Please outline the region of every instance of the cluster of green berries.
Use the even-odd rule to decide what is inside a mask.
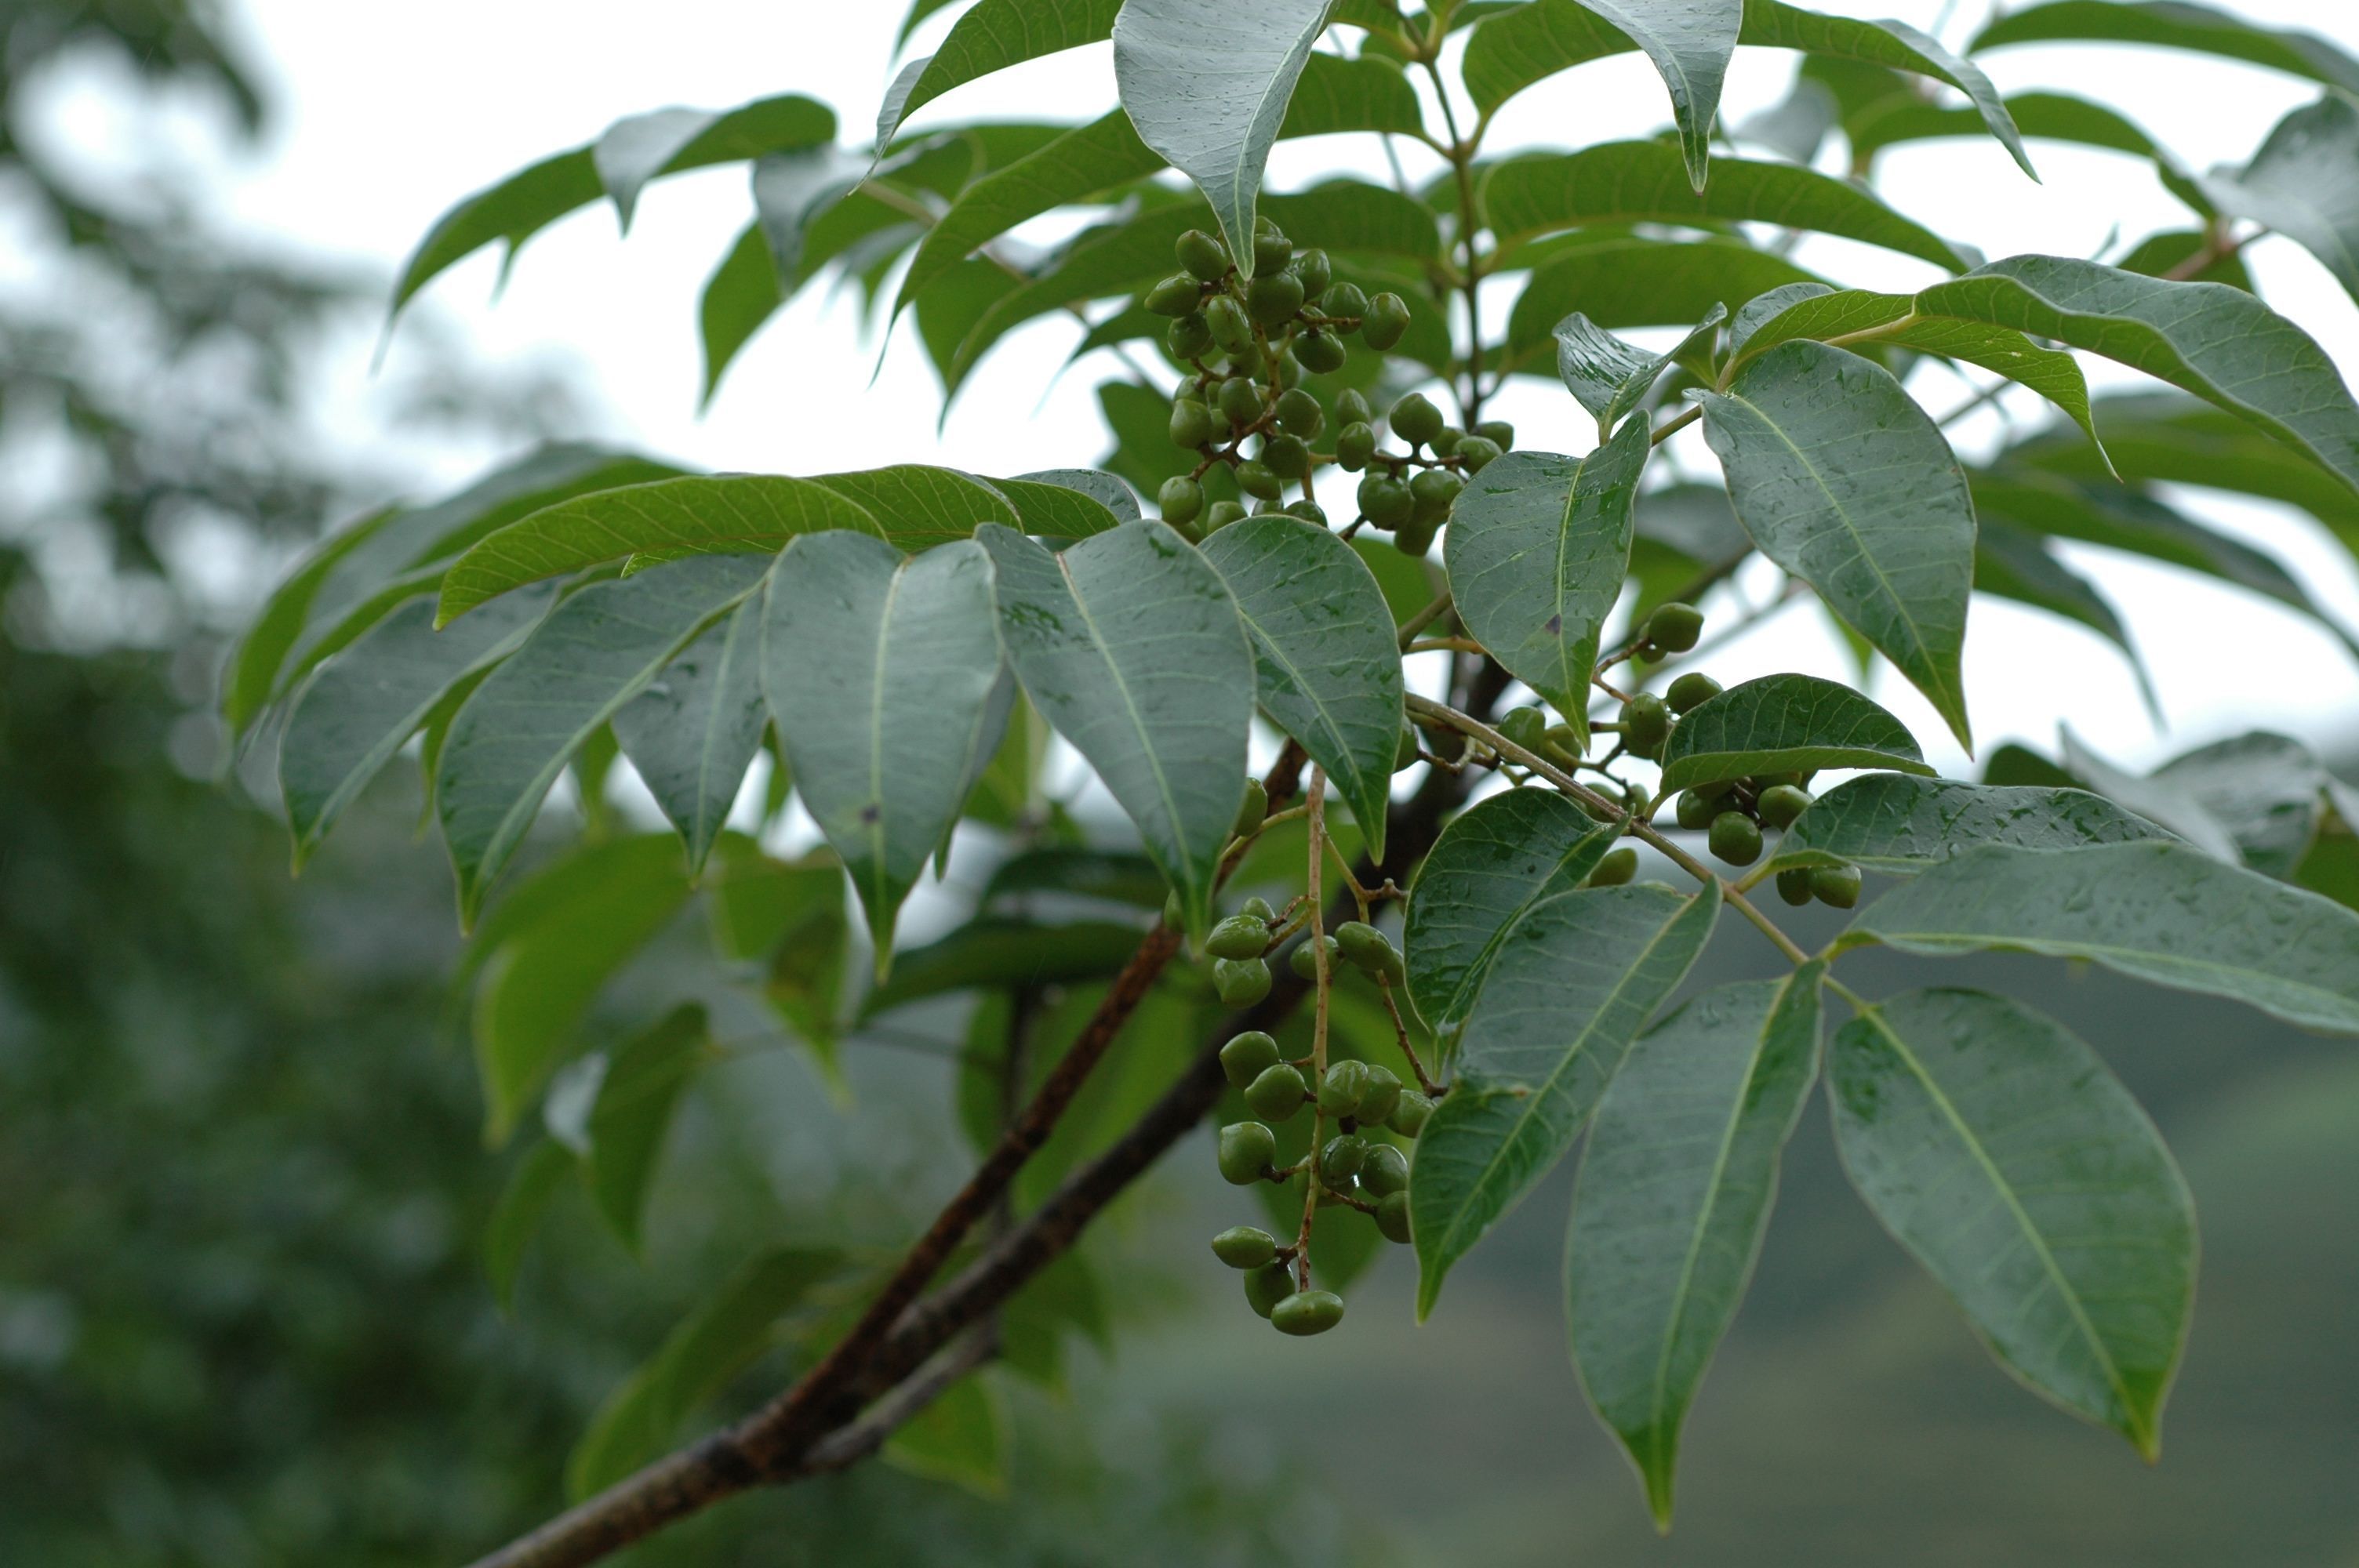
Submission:
[[[1355,495],[1360,515],[1371,528],[1394,534],[1396,545],[1406,554],[1421,557],[1429,551],[1439,528],[1446,521],[1466,479],[1514,447],[1514,427],[1506,421],[1484,421],[1469,431],[1448,425],[1440,410],[1421,394],[1410,393],[1395,402],[1386,416],[1392,434],[1409,449],[1406,453],[1382,450],[1366,403],[1349,393],[1354,406],[1343,409],[1346,421],[1336,440],[1335,461],[1344,470],[1364,473]]]

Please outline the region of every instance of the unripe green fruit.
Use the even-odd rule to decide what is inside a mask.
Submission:
[[[1649,813],[1653,798],[1651,793],[1645,784],[1634,782],[1624,785],[1624,793],[1628,810],[1635,816],[1644,816]]]
[[[1473,434],[1493,443],[1503,452],[1514,449],[1515,427],[1511,422],[1496,420],[1480,422],[1473,427]]]
[[[1675,714],[1684,715],[1722,692],[1722,685],[1708,676],[1696,672],[1690,672],[1678,676],[1670,683],[1666,694],[1667,704]]]
[[[1248,896],[1240,907],[1238,913],[1247,914],[1269,923],[1276,921],[1276,914],[1267,900],[1258,895]]]
[[[1272,1262],[1247,1273],[1245,1278],[1245,1291],[1249,1304],[1258,1316],[1271,1318],[1276,1306],[1294,1293],[1295,1282],[1289,1271],[1283,1263]]]
[[[1205,303],[1203,311],[1215,341],[1232,353],[1238,353],[1255,346],[1252,325],[1242,305],[1227,294],[1217,294]]]
[[[1675,601],[1659,606],[1648,616],[1644,633],[1647,641],[1656,647],[1669,653],[1680,653],[1692,650],[1698,643],[1704,622],[1703,613],[1691,605]]]
[[[1286,509],[1288,513],[1322,529],[1329,527],[1328,519],[1322,508],[1307,498],[1288,503]]]
[[[1677,822],[1681,828],[1691,831],[1700,831],[1709,827],[1720,809],[1718,798],[1698,789],[1689,789],[1681,793],[1676,805]]]
[[[1336,461],[1347,471],[1357,472],[1365,469],[1376,448],[1376,437],[1371,426],[1364,421],[1354,421],[1345,425],[1336,438]]]
[[[1390,1116],[1386,1119],[1386,1124],[1392,1130],[1410,1139],[1418,1137],[1433,1108],[1434,1102],[1421,1092],[1414,1090],[1404,1090]]]
[[[1401,959],[1383,932],[1364,922],[1352,921],[1341,925],[1335,932],[1343,955],[1347,962],[1373,976],[1380,975],[1397,979]]]
[[[1525,750],[1536,750],[1545,742],[1548,723],[1544,712],[1537,707],[1513,708],[1499,718],[1495,727],[1503,737]]]
[[[1308,439],[1315,437],[1323,429],[1325,419],[1324,412],[1314,395],[1299,388],[1293,388],[1282,394],[1276,403],[1276,416],[1279,428],[1288,434]]]
[[[1212,350],[1213,341],[1209,323],[1202,312],[1191,310],[1172,322],[1166,334],[1167,347],[1174,358],[1185,361],[1198,361]]]
[[[1364,1124],[1373,1125],[1383,1122],[1397,1105],[1403,1087],[1397,1075],[1380,1064],[1367,1064],[1368,1081],[1353,1114],[1354,1119]]]
[[[1780,784],[1764,790],[1758,797],[1757,807],[1764,824],[1781,830],[1788,827],[1812,804],[1812,797],[1805,791],[1795,785]]]
[[[1502,449],[1488,438],[1477,436],[1469,436],[1458,443],[1454,454],[1468,473],[1478,472],[1503,454]]]
[[[1404,1191],[1388,1195],[1379,1200],[1375,1218],[1378,1230],[1387,1240],[1403,1245],[1410,1244],[1412,1237],[1408,1194]]]
[[[1329,374],[1342,369],[1349,358],[1348,349],[1339,337],[1327,330],[1312,329],[1300,334],[1294,341],[1293,353],[1303,369],[1316,374]]]
[[[1244,1089],[1243,1098],[1248,1108],[1257,1117],[1267,1122],[1281,1122],[1294,1116],[1309,1099],[1309,1091],[1299,1070],[1291,1065],[1280,1061],[1263,1069]]]
[[[1223,372],[1229,375],[1245,377],[1250,380],[1258,380],[1266,374],[1270,362],[1256,343],[1248,342],[1243,346],[1227,351]]]
[[[1713,817],[1708,830],[1708,845],[1713,855],[1727,863],[1737,866],[1750,865],[1758,859],[1764,846],[1760,827],[1742,812],[1722,811]]]
[[[1237,427],[1248,426],[1259,418],[1263,411],[1262,387],[1249,378],[1240,375],[1227,379],[1218,390],[1215,406]]]
[[[1175,254],[1180,265],[1195,277],[1205,282],[1217,282],[1229,269],[1229,257],[1225,247],[1217,237],[1203,231],[1191,229],[1181,234],[1175,243]]]
[[[1218,1134],[1217,1162],[1222,1176],[1233,1184],[1246,1185],[1259,1180],[1274,1161],[1276,1151],[1275,1136],[1269,1127],[1258,1121],[1245,1121],[1223,1127]]]
[[[1332,267],[1331,259],[1325,250],[1314,247],[1295,257],[1290,268],[1302,283],[1307,298],[1316,299],[1327,291],[1332,281]]]
[[[1836,908],[1850,909],[1856,905],[1861,890],[1861,873],[1855,866],[1817,868],[1811,871],[1811,891],[1820,901]]]
[[[1274,272],[1257,276],[1247,287],[1246,304],[1248,312],[1254,321],[1266,329],[1283,326],[1299,311],[1304,302],[1304,287],[1299,278],[1287,272]]]
[[[1437,533],[1437,525],[1430,522],[1413,521],[1401,525],[1394,534],[1394,546],[1405,556],[1414,558],[1422,558],[1430,552]]]
[[[1202,403],[1182,398],[1173,404],[1169,427],[1170,439],[1176,447],[1190,449],[1200,449],[1212,440],[1214,433],[1211,412]]]
[[[1249,915],[1238,914],[1224,918],[1213,926],[1205,942],[1205,951],[1218,959],[1240,960],[1259,958],[1267,949],[1270,931],[1265,922]]]
[[[1454,427],[1445,425],[1443,428],[1433,437],[1430,444],[1433,454],[1438,457],[1447,458],[1455,454],[1459,445],[1465,438],[1465,432]]]
[[[1162,316],[1176,318],[1196,311],[1201,294],[1201,286],[1198,279],[1187,274],[1177,274],[1163,279],[1147,290],[1143,302],[1147,310]]]
[[[1175,476],[1165,481],[1158,491],[1158,505],[1164,521],[1174,524],[1190,523],[1201,514],[1205,501],[1202,486],[1195,480],[1185,476]]]
[[[1777,872],[1775,879],[1777,893],[1787,904],[1799,907],[1810,903],[1813,896],[1813,878],[1811,868],[1802,867],[1784,870]]]
[[[1463,482],[1455,473],[1436,469],[1419,471],[1410,481],[1414,521],[1437,524],[1446,520],[1457,496],[1463,490]]]
[[[1336,406],[1338,423],[1347,427],[1353,424],[1373,425],[1374,419],[1373,412],[1364,395],[1356,389],[1347,389],[1337,397]]]
[[[1400,1150],[1388,1143],[1372,1145],[1358,1173],[1363,1189],[1380,1199],[1405,1191],[1408,1181],[1408,1167],[1406,1156]]]
[[[1253,248],[1256,276],[1278,272],[1287,266],[1293,254],[1291,241],[1273,228],[1265,231],[1257,228]]]
[[[1241,520],[1247,514],[1244,506],[1237,502],[1223,500],[1213,503],[1205,518],[1204,531],[1209,534]]]
[[[1310,471],[1310,449],[1301,438],[1290,435],[1266,437],[1258,460],[1281,479],[1299,480]]]
[[[1414,511],[1414,501],[1407,485],[1380,474],[1371,473],[1361,481],[1357,494],[1359,508],[1374,527],[1386,532],[1411,522]]]
[[[1229,1228],[1216,1235],[1210,1243],[1216,1258],[1229,1267],[1240,1270],[1256,1270],[1272,1262],[1276,1257],[1277,1241],[1269,1233],[1257,1227],[1241,1226]]]
[[[1367,1065],[1353,1059],[1347,1059],[1330,1065],[1318,1089],[1319,1108],[1328,1116],[1341,1118],[1353,1114],[1368,1086]]]
[[[1662,698],[1650,693],[1642,692],[1634,696],[1622,710],[1625,741],[1633,752],[1643,757],[1658,756],[1671,730],[1671,713]]]
[[[1324,1333],[1339,1325],[1344,1315],[1344,1304],[1339,1296],[1327,1291],[1308,1291],[1295,1293],[1276,1304],[1270,1314],[1271,1323],[1282,1332],[1295,1336],[1308,1336]]]
[[[1316,297],[1317,308],[1321,314],[1341,321],[1352,323],[1354,328],[1367,308],[1367,297],[1362,289],[1348,281],[1335,283]]]
[[[1357,1174],[1365,1162],[1369,1147],[1366,1141],[1356,1134],[1341,1134],[1330,1140],[1321,1152],[1319,1169],[1322,1179],[1333,1185],[1341,1184]]]
[[[1389,411],[1388,420],[1392,429],[1401,439],[1413,445],[1424,444],[1434,438],[1443,427],[1444,420],[1440,409],[1421,394],[1409,393],[1395,403]]]
[[[1288,961],[1294,973],[1305,981],[1315,981],[1317,975],[1317,950],[1312,943],[1307,940],[1295,946]],[[1328,957],[1330,974],[1333,973],[1341,962],[1336,938],[1331,935],[1321,940]]]
[[[1235,471],[1235,478],[1240,489],[1256,499],[1275,501],[1282,494],[1283,484],[1278,473],[1264,462],[1249,460],[1239,466]]]
[[[1410,324],[1410,310],[1406,301],[1396,293],[1386,290],[1370,298],[1363,319],[1363,335],[1369,346],[1380,351],[1388,351],[1401,340]]]
[[[1232,836],[1243,837],[1258,829],[1268,813],[1268,798],[1266,789],[1260,780],[1248,778],[1245,784],[1245,794],[1232,828]]]
[[[1625,846],[1612,850],[1603,858],[1589,878],[1589,885],[1595,887],[1614,887],[1626,884],[1635,879],[1639,859],[1635,849]]]
[[[1232,1086],[1243,1089],[1252,1085],[1259,1076],[1280,1062],[1278,1047],[1271,1035],[1262,1031],[1246,1031],[1235,1035],[1222,1047],[1219,1055],[1224,1076]]]
[[[1223,1004],[1232,1008],[1249,1007],[1264,1000],[1272,989],[1273,978],[1266,961],[1258,957],[1238,959],[1216,958],[1212,966],[1215,990]]]

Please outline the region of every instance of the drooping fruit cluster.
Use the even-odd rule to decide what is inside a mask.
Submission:
[[[1346,470],[1363,472],[1356,495],[1359,514],[1369,527],[1394,533],[1396,546],[1409,556],[1426,555],[1463,486],[1466,479],[1513,447],[1515,427],[1505,421],[1482,421],[1470,432],[1446,424],[1440,409],[1421,394],[1411,392],[1394,403],[1386,416],[1390,430],[1408,449],[1405,452],[1382,449],[1364,399],[1350,412],[1364,416],[1348,421],[1337,438],[1335,461]]]

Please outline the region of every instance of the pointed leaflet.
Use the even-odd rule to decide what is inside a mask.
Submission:
[[[577,1170],[576,1155],[555,1139],[545,1138],[537,1142],[509,1177],[487,1222],[482,1240],[484,1271],[495,1303],[504,1314],[512,1307],[515,1281],[526,1246],[549,1202],[557,1195],[564,1180]]]
[[[1781,285],[1820,281],[1788,258],[1724,238],[1672,242],[1641,237],[1590,239],[1588,243],[1531,259],[1532,274],[1509,314],[1503,369],[1515,372],[1549,362],[1556,350],[1553,330],[1575,309],[1600,328],[1690,326],[1715,310],[1731,310]]]
[[[2158,1454],[2160,1411],[2183,1348],[2192,1305],[2197,1249],[2192,1197],[2154,1125],[2093,1050],[2057,1022],[2008,1000],[1973,990],[1917,990],[1867,1009],[1835,1035],[1829,1069],[1838,1148],[1854,1184],[1880,1220],[1943,1285],[2003,1365],[2029,1386],[2074,1413],[2120,1432],[2150,1461]]]
[[[1350,545],[1322,527],[1279,514],[1245,519],[1213,533],[1201,546],[1202,557],[1221,574],[1235,600],[1254,648],[1261,708],[1325,771],[1360,827],[1371,856],[1381,860],[1394,760],[1403,722],[1401,660],[1382,590]]]
[[[1726,304],[1715,302],[1692,332],[1668,353],[1651,353],[1612,335],[1579,311],[1571,313],[1555,326],[1558,374],[1578,401],[1598,420],[1601,431],[1609,432],[1645,398],[1665,369],[1701,350],[1707,350],[1718,326],[1728,315]]]
[[[1563,1265],[1572,1357],[1593,1406],[1627,1448],[1659,1526],[1669,1527],[1679,1433],[1711,1359],[1745,1294],[1774,1205],[1781,1154],[1816,1074],[1821,1011],[1818,966],[1785,979],[1720,987],[1683,1005],[1637,1041],[1599,1106],[1575,1188]]]
[[[1661,791],[1733,781],[1753,775],[1842,768],[1889,769],[1910,773],[1932,773],[1907,727],[1883,708],[1843,685],[1801,675],[1777,675],[1745,682],[1708,699],[1678,721],[1662,756]]]
[[[2315,752],[2299,740],[2266,731],[2254,731],[2201,747],[2173,759],[2154,773],[2152,781],[2180,790],[2225,831],[2244,865],[2279,881],[2294,881],[2318,834],[2330,780]]]
[[[2160,702],[2150,675],[2117,611],[2088,578],[2066,566],[2047,544],[2032,533],[1984,514],[1979,515],[1974,584],[1975,591],[2017,602],[2076,622],[2113,643],[2131,667],[2150,716],[2160,721]]]
[[[1584,460],[1521,450],[1500,458],[1472,476],[1456,503],[1445,544],[1445,562],[1458,610],[1471,633],[1510,672],[1524,681],[1585,734],[1589,687],[1603,623],[1614,606],[1629,566],[1633,501],[1652,446],[1645,420],[1634,420]]]
[[[1040,922],[985,915],[971,921],[936,941],[900,955],[889,979],[873,989],[862,1003],[858,1015],[864,1020],[889,1010],[947,992],[977,989],[1002,990],[1107,979],[1120,971],[1138,947],[1139,925],[1108,921]]]
[[[2242,863],[2235,841],[2222,824],[2187,792],[2169,782],[2142,777],[2116,766],[2088,750],[2067,726],[2060,734],[2061,759],[2070,774],[2092,789],[2168,829],[2170,834],[2229,864]]]
[[[712,1047],[703,1007],[684,1003],[618,1050],[608,1064],[588,1120],[590,1145],[587,1162],[592,1194],[610,1227],[633,1252],[639,1251],[642,1217],[671,1118],[688,1081]]]
[[[1009,529],[987,524],[975,532],[996,568],[1002,633],[1018,676],[1038,710],[1087,758],[1139,830],[1145,847],[1178,893],[1189,930],[1204,928],[1214,871],[1243,798],[1255,677],[1255,656],[1233,597],[1220,577],[1196,550],[1163,524],[1143,522],[1123,525],[1056,555]]]
[[[1431,1114],[1417,1142],[1409,1192],[1414,1243],[1419,1264],[1419,1318],[1429,1316],[1447,1270],[1568,1152],[1640,1029],[1681,981],[1711,933],[1721,904],[1717,881],[1691,899],[1652,885],[1564,892],[1532,908],[1505,936],[1462,1037],[1454,1084]]]
[[[1243,277],[1253,276],[1254,219],[1264,168],[1299,77],[1326,22],[1328,0],[1242,0],[1215,18],[1196,0],[1126,0],[1114,24],[1114,67],[1122,103],[1143,141],[1195,182],[1215,211]]]
[[[2307,1029],[2359,1035],[2359,915],[2318,895],[2279,884],[2179,842],[2118,844],[2045,852],[1993,847],[1961,855],[1887,893],[1855,916],[1841,942],[1846,946],[1873,942],[1930,957],[2010,949],[2086,959],[2152,983],[2237,1000]]]
[[[2181,0],[2053,0],[1998,16],[1968,47],[1974,51],[2017,44],[2061,41],[2094,41],[2145,44],[2201,52],[2264,66],[2359,93],[2359,62],[2327,40],[2309,32],[2259,28],[2226,11]]]
[[[1962,742],[1972,747],[1960,667],[1973,564],[1974,514],[1962,472],[1940,430],[1887,371],[1854,354],[1815,342],[1794,341],[1774,349],[1740,371],[1726,393],[1702,393],[1706,438],[1723,462],[1738,514],[1766,555],[1814,589],[1832,610],[1883,654],[1927,697]]]
[[[1984,844],[1999,844],[2027,849],[2060,849],[2169,838],[2168,831],[2095,794],[2079,790],[2025,785],[1992,786],[1951,780],[1878,773],[1844,782],[1814,802],[1787,831],[1770,863],[1772,869],[1852,864],[1895,874],[1912,874]]]
[[[1690,183],[1699,192],[1705,188],[1711,139],[1722,91],[1744,21],[1745,0],[1581,0],[1582,4],[1629,36],[1655,64],[1669,91]]]
[[[867,914],[880,978],[889,965],[897,912],[957,817],[976,762],[995,751],[1001,736],[987,727],[1002,661],[993,602],[991,561],[980,546],[962,540],[907,559],[888,545],[855,533],[833,532],[799,539],[780,557],[767,589],[762,636],[762,684],[803,802],[845,864]]]
[[[936,97],[967,82],[1032,59],[1105,39],[1114,28],[1124,0],[981,0],[955,22],[934,54],[909,63],[893,83],[878,122],[875,143],[880,151],[887,146],[908,116]]]
[[[726,821],[761,738],[764,718],[758,665],[758,607],[749,600],[679,654],[647,688],[614,713],[612,725],[622,750],[684,840],[691,875],[699,872]]]
[[[645,687],[698,634],[758,586],[766,561],[745,557],[708,557],[666,566],[625,581],[593,584],[568,599],[475,691],[455,716],[442,752],[436,792],[440,818],[457,876],[462,920],[472,921],[487,888],[523,838],[551,783],[589,737]]]
[[[994,482],[995,487],[1011,499],[1025,514],[1028,532],[1079,537],[1089,532],[1104,531],[1102,526],[1070,532],[1060,526],[1041,526],[1042,520],[1031,515],[1035,490],[1047,489],[1071,491],[1097,503],[1114,524],[1138,520],[1143,514],[1139,497],[1125,479],[1101,469],[1055,469],[1033,471]]]
[[[2202,189],[2225,214],[2251,220],[2296,240],[2320,259],[2349,293],[2359,297],[2359,104],[2331,92],[2317,103],[2295,111],[2279,123],[2243,170],[2218,170],[2201,182]]]
[[[777,278],[797,276],[811,227],[863,182],[872,171],[869,157],[829,144],[763,157],[756,163],[751,178],[756,226],[765,241]]]

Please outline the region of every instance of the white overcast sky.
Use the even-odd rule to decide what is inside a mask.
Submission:
[[[171,149],[238,224],[311,253],[391,269],[454,200],[634,112],[676,104],[718,108],[788,90],[832,103],[848,142],[863,138],[890,71],[899,0],[239,0],[240,26],[275,92],[277,122],[258,156],[224,152],[193,116],[167,122]],[[907,330],[878,362],[849,304],[805,296],[745,351],[709,415],[698,416],[697,291],[750,211],[742,168],[681,177],[652,188],[625,242],[608,206],[580,213],[532,242],[496,303],[492,251],[442,275],[425,299],[496,358],[541,356],[567,365],[605,423],[596,434],[712,468],[804,473],[919,460],[998,472],[1086,463],[1102,452],[1088,362],[1055,379],[1079,329],[1051,319],[1014,336],[974,378],[939,434],[936,384]],[[2155,730],[2119,658],[2086,633],[2013,608],[1978,600],[1968,647],[1968,685],[1982,746],[2017,736],[2050,749],[2062,718],[2099,749],[2135,762],[2260,723],[2336,743],[2359,716],[2359,670],[2328,636],[2245,596],[2158,568],[2085,550],[2075,555],[2122,607],[2163,691],[2170,731]],[[1958,140],[1887,155],[1882,173],[1894,203],[1996,256],[2026,250],[2094,254],[2115,227],[2130,240],[2184,219],[2137,161],[2035,143],[2044,186],[2024,178],[1994,142]],[[2118,106],[2197,168],[2246,157],[2280,114],[2316,95],[2306,83],[2230,62],[2151,50],[2037,48],[1984,57],[2001,88],[2076,91]],[[1639,55],[1585,65],[1529,92],[1496,124],[1496,146],[1570,144],[1653,133],[1668,117],[1661,85]],[[1102,45],[1027,65],[941,99],[919,120],[1090,118],[1114,103],[1108,49]],[[2249,254],[2267,294],[2349,367],[2359,367],[2359,310],[2317,264],[2287,241],[2268,240]],[[2202,516],[2277,550],[2349,623],[2359,626],[2359,577],[2306,520],[2194,496]],[[1807,610],[1786,614],[1715,663],[1726,675],[1797,668],[1843,676],[1848,658]],[[52,128],[97,160],[156,154],[157,128],[125,125],[98,81],[50,106]],[[1561,392],[1530,382],[1507,404],[1527,445],[1583,449],[1588,422]],[[2232,0],[2256,22],[2312,28],[2359,53],[2359,6],[2320,0]],[[1865,287],[1911,287],[1933,276],[1920,263],[1821,240],[1803,257]],[[1282,146],[1270,179],[1277,188],[1339,167],[1381,178],[1366,137]],[[1733,74],[1723,116],[1733,124],[1783,94],[1795,57],[1746,49]],[[1907,719],[1947,772],[1968,767],[1921,701],[1885,671],[1875,694]],[[1937,0],[1819,0],[1824,9],[1933,24]],[[335,350],[334,395],[360,399],[374,343],[359,337]],[[1944,37],[1960,42],[1988,7],[1965,0]],[[2135,380],[2089,361],[2099,384]],[[1926,400],[1943,411],[1958,393],[1935,385]],[[940,35],[946,16],[920,31],[918,50]],[[457,476],[420,476],[422,492]]]

